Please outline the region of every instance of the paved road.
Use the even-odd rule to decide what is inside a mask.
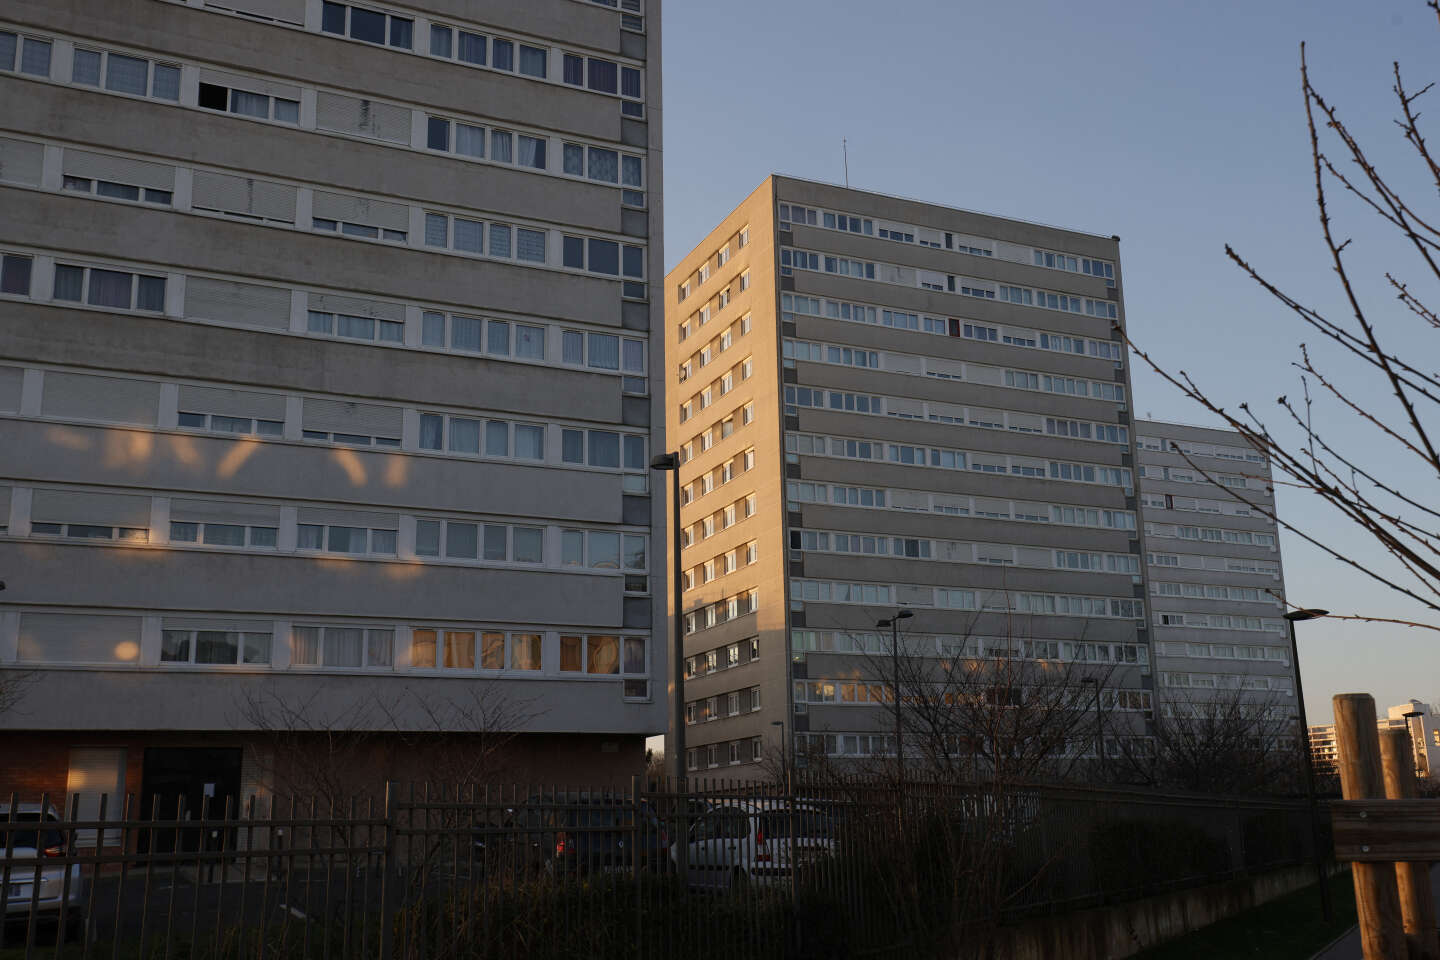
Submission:
[[[1326,949],[1315,955],[1311,960],[1363,960],[1363,953],[1358,928],[1352,928],[1346,935]],[[1440,911],[1440,863],[1431,869],[1432,890],[1437,904],[1437,911]]]

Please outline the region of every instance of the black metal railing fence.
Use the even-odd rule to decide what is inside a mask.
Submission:
[[[1312,853],[1306,807],[1293,801],[1185,796],[1122,790],[1000,785],[894,784],[832,779],[789,786],[710,780],[644,784],[637,779],[627,787],[389,785],[375,798],[275,798],[140,810],[134,798],[102,799],[94,817],[81,818],[79,796],[10,804],[0,823],[0,890],[6,891],[6,922],[0,930],[0,957],[179,958],[476,958],[745,957],[962,956],[998,925],[1306,862]]]

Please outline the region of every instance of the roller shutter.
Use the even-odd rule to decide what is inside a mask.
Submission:
[[[149,529],[151,516],[151,501],[150,497],[48,489],[36,489],[33,494],[31,518],[35,522],[92,524],[104,526],[123,526]]]
[[[62,166],[64,175],[91,179],[110,180],[165,191],[173,191],[175,170],[172,166],[66,148],[63,155]]]
[[[36,143],[0,138],[0,181],[5,181],[37,186],[41,185],[43,165],[43,146]]]
[[[179,390],[179,411],[284,421],[285,416],[286,398],[280,395],[256,393],[230,389],[182,385]]]
[[[404,231],[409,229],[409,209],[406,205],[332,193],[316,190],[313,199],[313,212],[315,217],[383,227]]]
[[[294,224],[296,215],[297,188],[264,180],[198,171],[194,175],[192,206],[199,209],[236,213]]]
[[[45,372],[42,396],[42,412],[45,417],[72,418],[149,425],[157,423],[160,386],[156,382],[56,372]]]
[[[141,617],[98,615],[26,613],[21,616],[17,659],[28,662],[138,663],[141,632]]]
[[[186,282],[184,316],[194,318],[288,330],[291,299],[290,289],[200,277],[189,277]]]
[[[348,433],[372,436],[400,437],[402,429],[402,408],[305,398],[303,410],[303,429],[308,430]]]

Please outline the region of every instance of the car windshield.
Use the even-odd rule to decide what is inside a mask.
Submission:
[[[830,839],[833,834],[831,820],[818,811],[802,809],[793,814],[797,839]],[[790,837],[791,814],[787,812],[769,812],[762,815],[763,832],[766,837],[786,838]]]
[[[11,849],[52,847],[61,845],[63,841],[60,832],[51,828],[40,831],[41,844],[37,844],[37,831],[33,826],[27,827],[22,824],[37,824],[40,819],[39,813],[16,812],[12,822],[8,816],[0,815],[0,852],[9,844]]]

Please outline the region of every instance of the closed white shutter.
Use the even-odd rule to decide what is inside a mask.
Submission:
[[[138,661],[141,632],[141,617],[73,614],[24,613],[21,617],[17,658],[27,662],[133,663]]]
[[[200,277],[189,277],[186,282],[184,313],[186,317],[265,327],[275,329],[288,329],[291,297],[290,289]]]
[[[175,167],[167,165],[88,152],[67,147],[64,151],[62,162],[63,173],[68,176],[115,181],[165,191],[173,191]]]
[[[1049,549],[1018,546],[1016,550],[1016,562],[1021,565],[1037,567],[1053,567],[1053,554]]]
[[[0,138],[0,181],[14,182],[35,186],[41,185],[43,165],[43,145],[31,142]]]
[[[1008,412],[1008,427],[1019,431],[1043,433],[1045,428],[1044,418],[1035,414],[1016,412]]]
[[[889,494],[891,506],[902,509],[928,510],[929,504],[929,494],[910,490],[891,490]]]
[[[15,412],[19,410],[23,380],[23,368],[0,366],[0,411],[7,412]]]
[[[896,595],[897,603],[904,605],[918,605],[931,606],[934,602],[933,588],[899,583],[896,587]]]
[[[264,180],[197,171],[194,176],[192,206],[198,209],[237,213],[290,223],[295,223],[297,188]]]
[[[104,810],[103,818],[105,822],[120,821],[124,814],[126,748],[73,747],[69,752],[69,767],[67,781],[67,799],[64,812],[67,818],[74,803],[79,821],[96,821],[101,819],[102,797]],[[96,847],[96,829],[76,831],[76,845],[82,847]],[[121,842],[120,830],[105,830],[104,845],[112,846]]]
[[[973,363],[968,363],[965,369],[966,379],[971,382],[997,386],[1002,385],[1004,381],[1002,368]]]
[[[1009,501],[982,497],[974,497],[974,511],[978,514],[983,513],[1009,515],[1011,509]]]
[[[203,83],[219,85],[249,92],[261,93],[296,101],[300,100],[300,88],[293,86],[244,76],[234,75],[210,69],[201,69],[199,80]]]
[[[206,6],[238,12],[303,26],[305,6],[304,0],[225,0],[219,3],[207,0]]]
[[[171,503],[170,517],[173,521],[192,522],[213,522],[230,524],[268,526],[273,527],[278,526],[280,508],[276,505],[223,501],[205,501],[174,499]]]
[[[933,401],[924,406],[920,401],[905,399],[892,399],[888,402],[887,411],[892,413],[901,410],[908,413],[922,414],[922,408],[927,409],[930,416],[952,418],[960,422],[964,423],[964,406]]]
[[[405,108],[321,91],[317,97],[317,128],[326,130],[371,137],[398,143],[410,143],[411,110]]]
[[[406,205],[321,191],[316,190],[313,199],[313,213],[315,217],[383,227],[398,230],[409,230],[409,209]]]
[[[285,397],[281,395],[256,393],[230,389],[182,385],[179,390],[179,411],[283,421],[285,416]]]
[[[42,412],[45,417],[72,418],[136,424],[153,425],[157,422],[160,387],[156,382],[56,372],[45,373],[42,397]]]
[[[964,379],[964,365],[959,361],[936,357],[926,358],[926,368],[929,373],[941,375],[954,379]],[[889,354],[885,361],[889,364]]]
[[[274,626],[273,621],[259,620],[244,620],[209,618],[179,618],[165,617],[162,621],[162,630],[200,630],[207,631],[273,634]]]
[[[313,293],[309,295],[308,309],[312,311],[374,318],[398,322],[403,322],[405,318],[405,307],[401,304],[365,300],[334,295]]]
[[[303,407],[303,429],[327,432],[339,432],[373,436],[400,437],[402,428],[403,408],[306,398]]]
[[[919,375],[923,373],[922,364],[922,358],[911,355],[886,353],[884,357],[884,370],[889,371]]]
[[[38,489],[33,492],[31,519],[36,522],[71,523],[148,528],[150,524],[151,502],[150,497],[64,490]]]
[[[363,511],[355,511],[324,508],[301,507],[298,511],[298,522],[305,524],[316,524],[373,528],[382,529],[396,529],[398,525],[398,515],[394,514]]]

